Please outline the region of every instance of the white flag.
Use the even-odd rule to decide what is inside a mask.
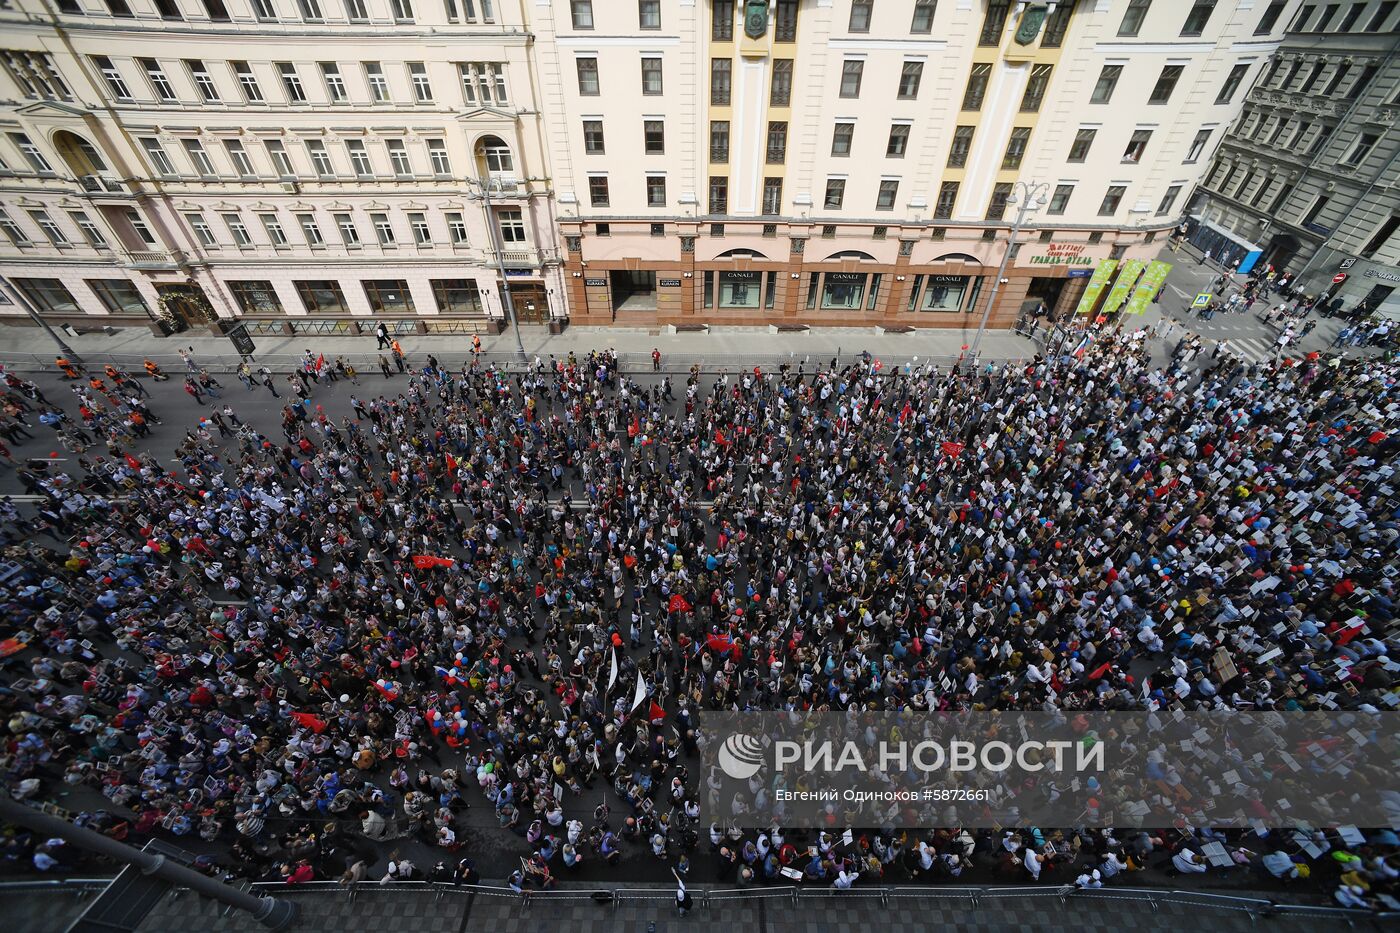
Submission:
[[[629,713],[635,710],[647,697],[647,685],[645,679],[640,670],[638,672],[637,685],[632,704],[629,710]]]
[[[618,677],[619,669],[616,650],[614,647],[611,652],[611,667],[607,691],[610,692]]]

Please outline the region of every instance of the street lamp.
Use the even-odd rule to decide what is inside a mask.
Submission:
[[[527,360],[518,326],[518,322],[503,255],[503,243],[500,238],[490,196],[490,179],[489,175],[478,178],[486,205],[487,223],[493,249],[496,256],[502,291],[501,303],[505,314],[512,327],[517,344],[518,353],[522,362]]]
[[[1017,237],[1028,213],[1044,206],[1048,203],[1045,193],[1049,190],[1049,183],[1016,181],[1012,194],[1006,198],[1006,204],[1019,204],[1018,212],[1011,229],[1009,241],[999,266],[987,304],[981,317],[977,332],[970,348],[970,355],[977,360],[981,340],[984,334],[991,310],[995,306],[996,298],[1008,264],[1017,244]]]

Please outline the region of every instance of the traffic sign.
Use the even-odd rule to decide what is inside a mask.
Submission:
[[[1332,279],[1332,283],[1335,285],[1340,284],[1347,280],[1348,274],[1344,272],[1338,272]]]
[[[1193,300],[1191,306],[1193,308],[1207,307],[1211,300],[1211,293],[1207,292],[1203,292],[1197,294]]]
[[[1339,264],[1339,269],[1343,270],[1351,268],[1355,264],[1356,260],[1354,257],[1348,257]]]

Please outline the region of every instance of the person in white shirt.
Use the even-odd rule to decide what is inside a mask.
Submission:
[[[843,867],[838,873],[832,885],[833,889],[845,890],[850,889],[858,878],[858,874],[852,871],[848,871]]]
[[[1190,850],[1183,848],[1173,855],[1172,862],[1175,870],[1181,874],[1204,873],[1208,870],[1203,858]]]
[[[1044,859],[1034,848],[1027,846],[1024,851],[1023,856],[1023,864],[1033,880],[1038,882],[1044,863]]]

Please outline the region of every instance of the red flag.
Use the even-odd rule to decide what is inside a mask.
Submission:
[[[668,606],[668,612],[687,612],[692,610],[693,606],[687,601],[683,595],[676,593],[671,596]]]
[[[424,570],[439,567],[450,567],[455,564],[455,560],[450,558],[446,558],[428,555],[413,555],[412,562],[417,569]]]
[[[445,455],[445,461],[448,471],[455,471],[458,467],[458,461],[449,453]]]
[[[1369,443],[1378,444],[1386,440],[1388,436],[1387,434],[1378,430],[1370,434],[1367,439]]]
[[[956,459],[965,448],[965,444],[949,441],[944,441],[941,446],[943,453]]]
[[[131,469],[139,471],[142,467],[141,461],[128,453],[124,455],[126,462]]]
[[[648,721],[654,724],[658,724],[664,722],[666,714],[663,708],[653,701],[650,705],[648,715]]]
[[[317,372],[319,372],[323,369],[325,365],[325,361],[324,354],[320,354],[316,362],[315,367]]]
[[[327,727],[327,723],[311,713],[299,712],[292,712],[291,717],[302,726],[306,728],[310,728],[314,733],[321,734]]]
[[[730,443],[724,436],[720,430],[716,428],[715,435],[715,442],[721,446],[728,446]]]
[[[708,647],[717,652],[725,652],[730,651],[734,647],[732,638],[726,634],[710,634],[707,638],[706,642]]]

